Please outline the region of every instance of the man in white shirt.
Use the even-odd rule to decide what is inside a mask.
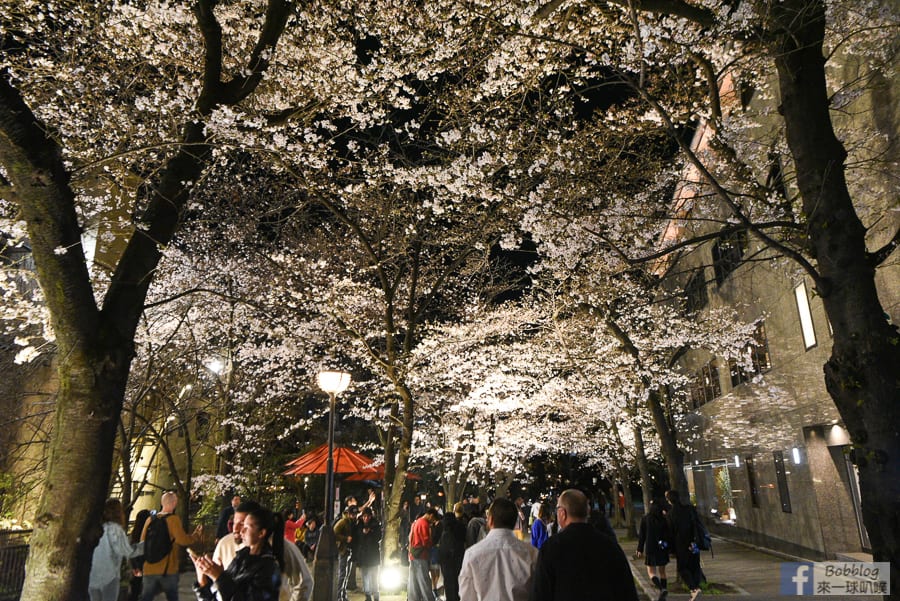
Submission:
[[[294,543],[284,540],[282,575],[279,601],[310,601],[313,585],[313,579],[300,550]],[[230,563],[234,560],[236,553],[243,545],[240,532],[247,514],[259,505],[251,500],[240,504],[235,511],[233,531],[219,540],[213,554],[213,560],[227,569]]]
[[[517,538],[513,532],[519,512],[515,504],[507,499],[498,498],[489,506],[487,522],[490,531],[484,539],[466,550],[459,578],[460,601],[527,601],[532,587],[532,580],[538,552],[535,547]]]

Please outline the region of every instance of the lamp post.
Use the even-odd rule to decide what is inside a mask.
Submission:
[[[318,374],[317,381],[320,388],[329,395],[328,450],[326,473],[325,516],[316,550],[314,563],[313,601],[334,601],[337,590],[336,583],[336,572],[337,548],[335,543],[333,527],[334,509],[334,466],[333,457],[336,404],[336,396],[345,390],[350,384],[350,374],[342,371],[323,371]]]

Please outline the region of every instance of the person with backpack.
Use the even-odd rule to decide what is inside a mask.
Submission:
[[[161,510],[150,518],[145,525],[141,537],[144,544],[143,589],[141,601],[152,601],[156,594],[161,591],[165,594],[167,601],[178,601],[179,556],[181,547],[185,547],[199,542],[202,532],[202,526],[198,526],[190,535],[185,532],[180,517],[174,514],[178,500],[177,493],[169,491],[162,494]]]
[[[676,558],[677,571],[684,583],[691,591],[690,601],[694,601],[701,592],[700,584],[706,580],[700,565],[700,548],[697,542],[698,538],[696,509],[690,504],[682,504],[679,492],[675,490],[670,490],[665,493],[667,500],[671,506],[667,515],[667,519],[673,543],[672,550]]]
[[[669,553],[672,546],[671,536],[665,513],[666,505],[664,499],[654,499],[650,505],[649,511],[641,520],[636,558],[644,557],[648,575],[655,588],[660,591],[658,601],[664,601],[668,595],[666,566],[669,562]]]

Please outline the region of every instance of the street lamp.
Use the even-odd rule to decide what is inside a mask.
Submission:
[[[333,458],[336,396],[345,390],[350,384],[350,374],[342,371],[321,371],[316,378],[320,389],[329,394],[328,451],[326,470],[325,518],[315,554],[313,597],[313,601],[334,601],[337,590],[336,583],[336,572],[337,548],[335,543],[333,527],[334,509],[334,467]]]

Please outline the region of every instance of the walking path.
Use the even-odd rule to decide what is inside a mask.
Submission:
[[[772,601],[779,597],[780,563],[806,560],[776,554],[739,543],[714,537],[712,547],[714,555],[701,551],[702,568],[709,583],[726,585],[730,592],[719,594],[701,594],[698,600],[721,601]],[[624,530],[619,530],[620,543],[630,561],[639,589],[645,598],[655,601],[659,595],[650,582],[643,559],[634,559],[638,540],[623,540]],[[689,593],[670,592],[684,588],[676,582],[677,576],[674,559],[667,567],[670,593],[668,597],[673,601],[689,599]],[[882,596],[827,596],[828,600],[845,601],[865,599],[871,601],[880,601]]]
[[[787,561],[802,561],[797,558],[778,555],[731,541],[713,537],[713,556],[708,552],[702,552],[702,567],[709,583],[721,585],[729,592],[700,594],[699,601],[775,601],[779,596],[780,564]],[[634,559],[638,541],[624,539],[625,530],[617,530],[620,543],[631,564],[641,598],[646,601],[656,601],[658,594],[649,581],[642,559]],[[686,601],[690,596],[688,592],[677,592],[684,587],[677,582],[674,559],[668,567],[670,593],[668,597],[671,601]],[[190,585],[195,575],[191,572],[181,574],[180,587],[180,601],[192,601],[195,597]],[[848,601],[855,600],[880,601],[881,596],[827,596],[830,601]],[[381,594],[381,601],[406,601],[405,591],[394,594]],[[364,601],[364,595],[360,592],[354,592],[350,594],[350,601]]]

